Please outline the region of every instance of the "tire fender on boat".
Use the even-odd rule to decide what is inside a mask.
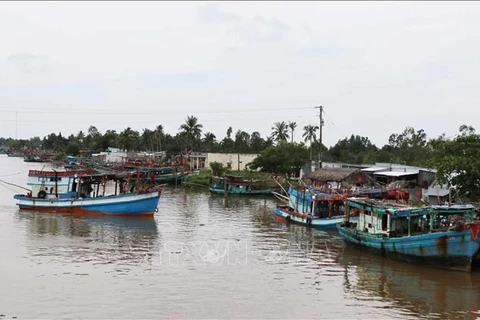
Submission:
[[[40,190],[37,195],[37,197],[42,199],[46,197],[47,194],[46,191],[42,190]]]
[[[156,208],[155,208],[154,212],[157,213],[158,213],[159,209],[158,211],[158,207]]]
[[[291,221],[291,217],[289,216],[288,215],[285,219],[287,223],[290,223]]]
[[[306,223],[308,226],[311,226],[312,220],[309,218],[307,218]]]

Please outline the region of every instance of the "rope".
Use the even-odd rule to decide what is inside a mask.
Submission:
[[[12,176],[27,173],[25,172],[29,172],[27,171],[29,170],[10,174],[0,176],[0,178]]]
[[[32,192],[32,190],[28,189],[18,185],[11,183],[8,182],[3,180],[0,180],[0,182],[4,183],[5,184],[20,188],[26,190],[30,192]]]
[[[7,186],[0,182],[0,185],[4,187],[6,189],[14,193],[17,193],[15,192],[17,191],[12,188]]]

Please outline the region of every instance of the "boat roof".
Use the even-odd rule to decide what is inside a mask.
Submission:
[[[478,209],[474,206],[470,204],[456,204],[452,205],[435,205],[431,207],[436,211],[443,212],[450,212],[469,211],[476,210]]]
[[[433,209],[431,206],[415,207],[410,206],[403,204],[380,201],[372,199],[364,198],[349,198],[348,201],[349,206],[355,207],[361,209],[368,207],[372,209],[370,210],[379,214],[386,214],[390,213],[394,216],[402,216],[421,215],[428,214],[432,213]]]
[[[94,171],[90,169],[88,170],[77,170],[59,171],[51,170],[53,171],[35,170],[29,170],[29,172],[28,176],[45,177],[66,176],[72,176],[72,177],[76,175],[78,176],[93,175]]]

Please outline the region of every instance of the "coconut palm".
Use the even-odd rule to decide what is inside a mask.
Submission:
[[[302,136],[303,137],[305,142],[309,141],[310,145],[310,160],[312,160],[312,139],[315,143],[316,141],[316,132],[319,128],[319,126],[313,125],[307,125],[305,126],[304,127],[304,132]]]
[[[138,131],[133,130],[129,127],[126,128],[126,129],[119,134],[119,141],[122,148],[128,152],[129,151],[137,150],[139,145],[140,135]]]
[[[202,131],[203,125],[202,125],[198,123],[198,119],[194,116],[187,116],[187,119],[185,119],[185,123],[180,126],[178,130],[182,130],[185,135],[187,139],[187,143],[190,148],[194,148],[193,147],[195,140],[196,140],[200,139]]]
[[[289,138],[288,130],[288,126],[286,122],[282,121],[283,122],[277,122],[273,124],[275,125],[271,128],[273,132],[272,133],[271,137],[276,141],[279,143],[285,141]]]
[[[216,142],[216,137],[213,133],[209,132],[205,133],[204,132],[203,145],[207,152],[208,151],[212,151],[213,148]]]
[[[161,142],[164,136],[164,131],[163,124],[162,126],[161,124],[157,126],[155,131],[156,135],[157,145],[157,151],[161,151]]]
[[[297,123],[295,122],[290,122],[289,120],[288,127],[290,128],[292,136],[291,134],[291,141],[293,144],[294,134],[295,128],[297,127]]]

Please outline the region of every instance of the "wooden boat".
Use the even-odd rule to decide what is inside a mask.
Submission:
[[[29,170],[27,185],[32,189],[26,195],[18,194],[14,196],[20,209],[51,212],[78,214],[123,215],[153,215],[156,211],[164,186],[147,185],[143,186],[139,183],[127,191],[128,183],[132,177],[127,175],[108,174],[96,175],[92,170],[80,171],[47,171]],[[107,184],[113,184],[115,188],[113,194],[107,194]],[[135,181],[139,182],[139,176]]]
[[[42,155],[28,155],[24,157],[24,162],[34,162],[38,163],[51,162],[46,156]]]
[[[473,257],[480,247],[480,243],[477,239],[479,224],[474,206],[465,205],[410,207],[403,205],[381,202],[370,199],[351,198],[346,201],[346,222],[337,227],[341,237],[349,243],[371,250],[387,257],[454,270],[470,271]],[[349,221],[352,212],[358,213],[358,222]]]
[[[344,204],[346,197],[345,195],[340,195],[323,193],[306,186],[298,187],[290,186],[288,190],[288,196],[289,200],[288,204],[278,206],[274,209],[274,213],[277,220],[283,222],[292,222],[311,227],[329,228],[333,228],[339,223],[343,222],[345,213]]]
[[[182,183],[185,178],[191,173],[182,166],[170,166],[168,167],[159,167],[139,168],[135,170],[140,170],[143,174],[145,179],[149,180],[157,184],[178,184]]]
[[[246,179],[244,177],[232,175],[226,175],[222,178],[219,178],[219,182],[216,183],[209,187],[210,192],[216,194],[220,194],[224,195],[228,194],[245,195],[271,195],[273,192],[278,190],[278,188],[275,181]],[[276,186],[272,186],[274,182]]]

